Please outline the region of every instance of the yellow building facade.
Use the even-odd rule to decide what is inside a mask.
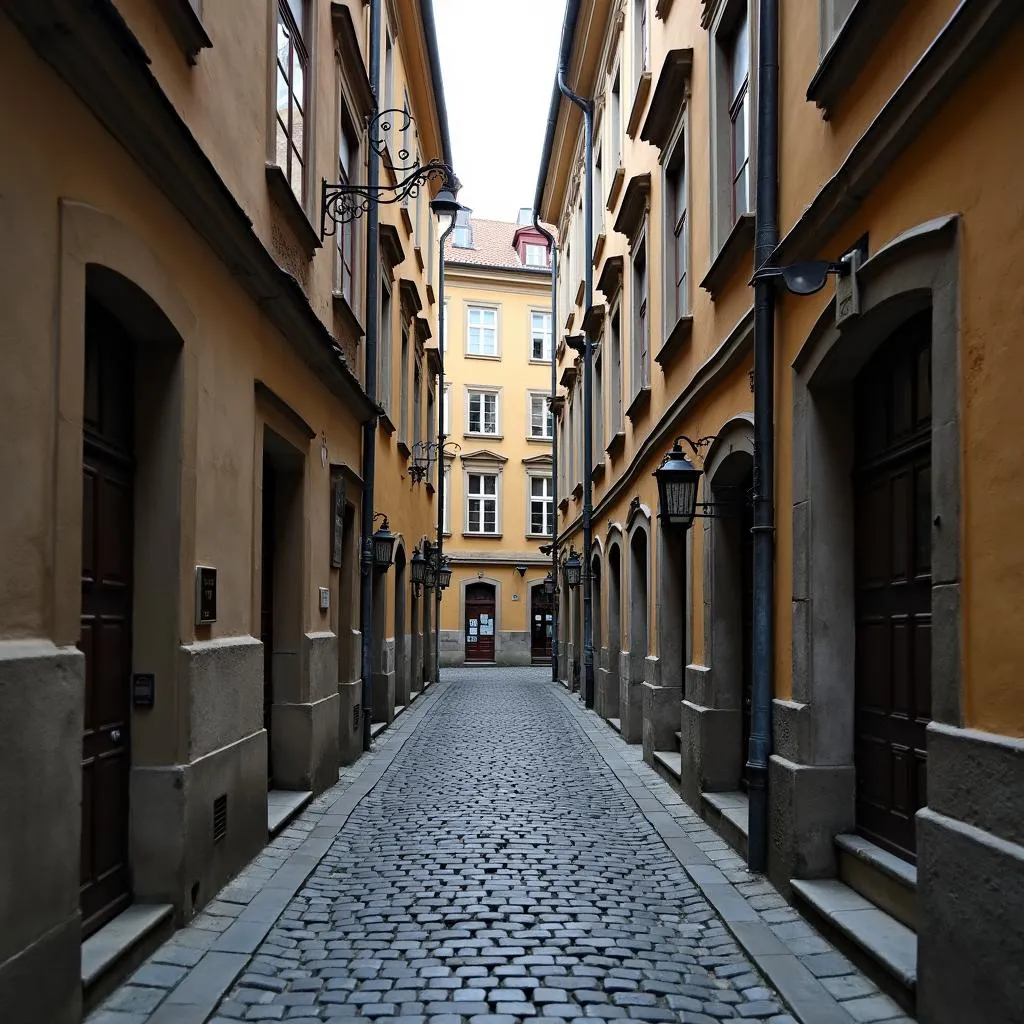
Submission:
[[[1011,538],[1022,499],[1016,446],[998,442],[1022,425],[1017,393],[1024,375],[1011,338],[1022,307],[1018,138],[1004,129],[1024,95],[1020,7],[1008,2],[892,5],[826,0],[784,7],[779,38],[779,244],[770,265],[850,256],[855,268],[810,297],[778,292],[774,358],[774,531],[772,752],[769,765],[768,870],[772,880],[811,914],[828,920],[924,1021],[1013,1020],[1022,982],[1018,918],[1024,906],[1024,833],[1019,829],[1024,699],[1012,682],[1024,662],[1016,611],[1022,598],[1024,549]],[[557,98],[538,189],[540,218],[559,228],[561,276],[556,343],[565,404],[558,424],[560,545],[582,547],[582,372],[560,335],[589,331],[595,343],[593,574],[596,707],[739,849],[748,843],[746,768],[752,694],[753,292],[760,31],[757,3],[740,0],[585,0],[569,4],[567,82],[594,105],[594,249],[584,253],[583,120],[578,107]],[[715,514],[681,534],[660,526],[654,472],[678,434],[700,442],[701,498]],[[581,676],[580,595],[562,589],[563,677],[574,686]],[[583,307],[586,261],[594,265],[594,305]]]
[[[553,606],[542,584],[551,563],[538,549],[551,541],[554,509],[551,473],[551,286],[547,244],[523,213],[518,223],[472,218],[467,210],[460,218],[447,244],[445,268],[445,474],[444,552],[451,560],[452,580],[441,604],[441,665],[488,664],[520,665],[550,661]]]
[[[8,826],[0,832],[0,1015],[13,1024],[79,1021],[83,988],[108,983],[89,941],[128,907],[143,909],[158,928],[190,919],[268,840],[268,791],[319,792],[361,751],[364,714],[386,722],[422,683],[430,619],[419,615],[401,565],[404,550],[433,528],[434,502],[425,485],[409,486],[400,431],[426,430],[432,375],[425,366],[433,316],[429,193],[382,213],[379,246],[370,246],[363,220],[321,239],[321,181],[364,182],[371,150],[367,127],[377,106],[368,76],[369,8],[361,1],[267,0],[241,5],[185,0],[104,0],[89,4],[11,0],[0,6],[5,143],[0,162],[0,199],[6,242],[0,255],[0,413],[7,498],[0,513],[0,812]],[[384,365],[376,501],[399,537],[397,565],[379,578],[378,700],[362,708],[359,601],[363,425],[377,421],[377,403],[365,390],[366,255],[381,253]],[[430,4],[385,4],[381,37],[382,99],[414,118],[415,130],[398,120],[389,147],[450,160]]]

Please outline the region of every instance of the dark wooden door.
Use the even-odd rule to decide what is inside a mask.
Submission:
[[[531,660],[535,663],[551,662],[552,654],[552,643],[554,616],[554,597],[545,592],[542,586],[531,587]]]
[[[271,733],[273,694],[273,644],[274,567],[276,552],[275,512],[277,488],[276,474],[271,459],[264,453],[263,464],[261,576],[261,608],[260,637],[264,653],[264,725],[267,735],[268,786],[272,784],[273,776]]]
[[[753,480],[752,471],[741,485],[736,496],[741,512],[739,542],[740,564],[740,588],[741,606],[740,615],[742,656],[741,669],[741,789],[746,790],[748,785],[747,764],[752,715],[753,623],[753,505],[752,500]]]
[[[931,492],[930,451],[931,402],[930,319],[926,313],[907,322],[876,354],[858,377],[856,390],[855,537],[856,621],[855,709],[856,818],[859,833],[907,860],[916,860],[915,812],[926,803],[926,731],[931,709],[930,661],[931,595]]]
[[[83,503],[81,631],[78,645],[85,655],[84,729],[82,755],[82,810],[80,900],[84,937],[94,932],[131,903],[128,845],[130,745],[130,678],[132,665],[133,503],[134,372],[132,342],[118,322],[100,306],[87,302],[83,435]]]
[[[495,590],[493,584],[475,583],[467,586],[466,591],[465,632],[465,661],[470,662],[493,662],[495,657]]]

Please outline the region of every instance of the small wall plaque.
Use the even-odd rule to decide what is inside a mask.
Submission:
[[[329,611],[330,605],[330,593],[329,588],[323,587],[319,587],[319,605],[320,611],[325,613]]]
[[[217,617],[217,568],[208,566],[196,566],[195,573],[195,625],[209,624],[215,622]]]
[[[132,703],[135,708],[153,708],[155,701],[155,675],[151,673],[134,673],[132,679]]]

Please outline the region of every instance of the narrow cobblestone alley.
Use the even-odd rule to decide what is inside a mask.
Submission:
[[[193,1024],[261,1020],[313,1021],[394,1019],[410,1024],[510,1024],[528,1017],[629,1019],[706,1024],[730,1018],[777,1024],[907,1020],[898,1008],[808,927],[765,881],[747,875],[740,861],[608,727],[548,679],[545,670],[454,670],[394,724],[373,752],[319,799],[186,929],[181,930],[90,1018],[90,1024]]]

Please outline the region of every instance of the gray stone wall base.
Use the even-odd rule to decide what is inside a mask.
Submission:
[[[0,837],[0,990],[0,1019],[34,1024],[44,1021],[65,1021],[80,984],[78,933],[82,775],[81,768],[85,658],[77,648],[58,648],[47,640],[0,642]],[[24,985],[24,978],[35,970],[32,985]],[[74,942],[66,936],[73,930]]]
[[[442,630],[440,638],[440,651],[441,663],[443,667],[461,666],[465,661],[464,636],[462,630]]]
[[[701,808],[701,793],[706,792],[729,792],[737,789],[742,767],[741,711],[705,707],[685,699],[680,706],[681,752],[681,794],[688,804],[700,814]]]
[[[621,651],[620,655],[619,692],[620,720],[620,734],[627,743],[641,744],[643,724],[642,681],[638,679],[634,681],[631,677],[631,660],[629,651]]]
[[[349,765],[355,762],[362,752],[362,692],[361,679],[345,683],[339,683],[337,688],[338,700],[339,765]],[[360,709],[357,717],[356,708]]]
[[[497,638],[496,651],[496,664],[510,666],[527,666],[532,664],[531,643],[531,637],[529,632],[517,631],[500,631]]]
[[[394,671],[384,673],[374,672],[372,678],[372,721],[390,723],[394,719],[395,697],[395,676]]]
[[[262,730],[185,765],[133,767],[130,778],[130,833],[134,897],[140,901],[173,903],[176,923],[183,924],[265,846],[267,834],[267,733]],[[213,808],[216,797],[227,795],[227,834],[218,843],[213,842]]]
[[[0,1003],[4,1024],[79,1024],[82,1018],[80,964],[81,924],[77,910],[74,916],[58,924],[17,954],[0,964]],[[31,878],[18,878],[18,884],[30,882]]]
[[[595,703],[598,714],[604,719],[615,718],[620,718],[619,709],[619,685],[617,672],[611,669],[603,667],[597,670]],[[617,663],[617,653],[615,657]]]
[[[410,702],[411,686],[411,676],[410,663],[412,648],[411,635],[405,635],[396,638],[396,667],[395,700],[396,706],[408,706]]]
[[[644,760],[649,764],[653,765],[655,751],[671,751],[676,749],[676,734],[680,729],[680,712],[681,688],[676,686],[658,686],[645,681],[641,687],[642,715],[642,739]]]
[[[918,867],[918,933],[917,1016],[930,1024],[960,1024],[967,1021],[1010,1021],[1021,1020],[1024,978],[1024,847],[925,808],[917,815]]]
[[[773,755],[769,764],[769,827],[772,841],[769,847],[769,877],[779,890],[788,896],[790,879],[835,877],[837,870],[834,836],[853,829],[855,810],[855,773],[853,765],[813,766],[798,764]]]
[[[321,700],[303,704],[276,704],[272,706],[271,727],[272,759],[275,788],[319,792],[336,783],[338,759],[338,692],[335,684],[334,692]]]

